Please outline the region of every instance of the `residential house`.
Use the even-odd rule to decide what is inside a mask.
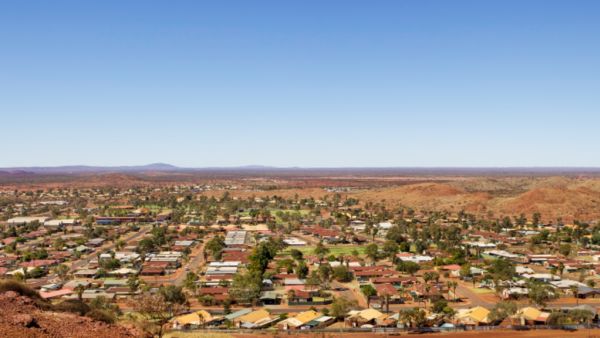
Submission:
[[[306,328],[308,323],[318,318],[323,316],[323,314],[313,310],[301,312],[292,317],[290,317],[278,323],[278,327],[284,330],[294,330]]]
[[[468,309],[459,309],[455,317],[458,323],[465,325],[476,326],[482,325],[486,325],[490,323],[489,317],[490,311],[484,307],[479,306]]]
[[[267,327],[273,324],[279,320],[279,316],[273,316],[266,310],[263,309],[259,310],[253,311],[241,316],[237,317],[232,320],[235,326],[239,328],[258,329]]]
[[[203,327],[213,321],[213,318],[211,314],[204,310],[200,310],[191,313],[175,317],[172,321],[173,328],[176,329],[194,328]]]

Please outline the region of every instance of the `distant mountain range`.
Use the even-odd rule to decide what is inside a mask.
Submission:
[[[296,174],[307,173],[329,175],[335,174],[350,175],[578,175],[591,174],[596,175],[600,174],[600,168],[590,167],[456,167],[336,167],[309,168],[297,167],[277,167],[257,165],[230,167],[208,167],[188,168],[180,167],[165,163],[154,163],[140,166],[91,166],[83,165],[61,166],[46,166],[18,167],[0,168],[0,174],[4,176],[22,176],[38,174],[59,174],[130,173],[171,172],[192,173],[196,172],[200,173],[205,172],[257,173],[272,174],[281,173]]]
[[[160,171],[178,171],[183,169],[169,164],[161,163],[154,163],[152,164],[137,166],[90,166],[82,165],[64,166],[42,167],[24,167],[0,168],[0,172],[12,174],[62,174],[93,173],[118,172],[137,172]]]

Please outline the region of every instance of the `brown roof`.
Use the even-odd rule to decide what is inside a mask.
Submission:
[[[398,291],[390,284],[376,284],[375,287],[376,290],[378,295],[382,296],[387,294],[388,295],[394,295],[398,294]]]
[[[203,287],[198,290],[199,294],[204,295],[213,295],[224,294],[228,294],[229,290],[229,288],[223,287]]]

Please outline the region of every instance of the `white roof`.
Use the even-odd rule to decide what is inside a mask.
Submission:
[[[505,292],[509,294],[513,294],[526,295],[528,294],[528,289],[523,287],[513,287],[509,288],[504,290],[506,290]]]
[[[495,248],[496,246],[496,244],[483,242],[466,242],[465,244],[476,247],[483,248]]]
[[[305,281],[297,278],[285,278],[284,281],[284,285],[304,285],[305,283]]]
[[[285,244],[295,246],[302,246],[307,245],[307,242],[303,240],[301,240],[297,238],[287,238],[282,241],[285,243]]]
[[[519,274],[533,274],[534,272],[534,270],[528,267],[524,266],[516,266],[515,269],[516,273]]]
[[[134,252],[116,252],[115,254],[115,258],[121,260],[135,260],[139,258],[140,256],[138,253]]]
[[[182,256],[183,254],[182,252],[176,251],[164,251],[157,254],[154,254],[153,257],[158,258],[177,258]]]
[[[18,217],[12,218],[7,221],[8,224],[23,224],[30,223],[36,221],[43,223],[50,219],[49,217],[43,216],[31,216],[33,217],[27,216],[23,216],[25,217]]]
[[[129,274],[136,274],[139,272],[135,269],[129,268],[122,268],[109,272],[112,274],[124,275]]]
[[[488,251],[484,251],[484,253],[489,255],[507,258],[517,258],[520,256],[506,251],[504,250],[486,250]]]
[[[195,242],[191,240],[182,240],[180,241],[175,241],[174,245],[177,246],[190,246]]]
[[[242,230],[240,231],[231,231],[227,232],[226,237],[224,241],[226,245],[240,245],[245,244],[247,232]]]
[[[233,274],[237,273],[238,267],[233,267],[228,266],[224,267],[208,267],[205,274],[208,275],[212,275],[229,274]]]
[[[237,267],[242,263],[239,261],[225,261],[223,262],[210,262],[209,265],[211,267]]]
[[[5,273],[8,275],[13,275],[19,273],[23,275],[25,274],[25,269],[27,269],[27,272],[30,272],[34,270],[36,268],[32,267],[28,267],[26,268],[21,268]]]
[[[558,281],[552,281],[549,283],[556,287],[561,288],[568,288],[572,286],[586,286],[586,284],[581,283],[577,281],[571,280],[562,280]]]
[[[533,274],[523,274],[522,276],[526,278],[532,279],[545,280],[561,280],[561,278],[559,276],[553,275],[549,273],[535,273]]]
[[[346,266],[346,262],[342,263],[338,261],[332,261],[328,263],[332,268],[335,267],[342,266],[340,265]],[[350,261],[352,262],[348,262],[348,266],[351,267],[361,267],[360,262],[356,261]],[[316,264],[317,266],[320,264]]]
[[[322,322],[326,322],[332,319],[333,319],[333,317],[327,316],[322,316],[313,320],[315,321]]]
[[[382,222],[378,224],[377,223],[377,227],[381,229],[389,229],[394,226],[393,225],[391,222]]]
[[[40,201],[39,203],[43,205],[63,205],[67,204],[67,201],[61,200],[56,200],[52,201]]]
[[[398,256],[398,258],[402,261],[409,261],[417,263],[419,262],[423,262],[432,261],[433,259],[434,258],[430,256],[416,255],[412,255],[410,256]]]
[[[53,220],[49,220],[45,222],[44,223],[45,226],[55,226],[68,225],[75,224],[77,220],[73,219],[55,219]]]

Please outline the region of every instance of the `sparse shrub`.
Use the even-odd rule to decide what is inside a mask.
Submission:
[[[79,300],[75,299],[68,299],[70,300],[65,300],[53,306],[55,311],[66,312],[74,313],[80,315],[84,315],[90,311],[90,306]]]
[[[116,319],[114,315],[108,311],[107,310],[93,309],[84,315],[95,320],[103,322],[109,324],[111,324],[115,323]]]
[[[7,279],[9,280],[4,280],[0,281],[0,293],[4,292],[13,291],[23,296],[29,297],[33,299],[41,299],[39,293],[30,287],[25,284],[15,280]]]

